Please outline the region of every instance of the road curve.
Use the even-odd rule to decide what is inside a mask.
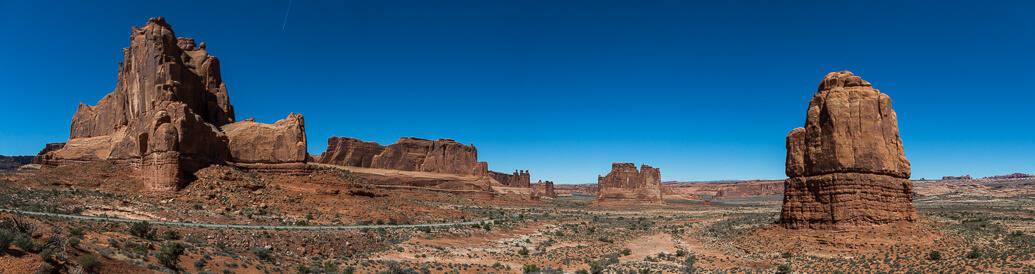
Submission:
[[[164,226],[173,226],[218,229],[238,229],[261,230],[340,230],[363,229],[376,229],[380,228],[391,229],[406,228],[466,226],[487,223],[493,224],[495,220],[487,219],[485,220],[461,222],[422,224],[386,225],[336,225],[314,226],[251,225],[243,224],[219,224],[180,222],[157,221],[146,221],[150,224]],[[64,214],[6,209],[0,208],[0,212],[33,216],[58,218],[99,222],[137,223],[145,220],[138,220],[118,218]]]

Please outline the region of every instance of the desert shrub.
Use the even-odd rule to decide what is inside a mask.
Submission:
[[[683,269],[684,273],[689,273],[687,274],[695,273],[696,271],[695,262],[696,264],[696,256],[693,254],[688,254],[687,258],[684,261],[683,265]]]
[[[23,251],[28,252],[37,252],[37,246],[33,241],[31,237],[25,234],[17,234],[14,240],[14,244]]]
[[[971,259],[977,259],[981,257],[982,257],[981,251],[976,248],[971,248],[971,250],[966,254],[966,258]]]
[[[180,235],[177,231],[169,229],[171,230],[165,230],[165,231],[162,236],[163,239],[168,240],[178,240],[182,237]]]
[[[622,256],[627,256],[631,254],[631,250],[628,248],[626,248],[621,251]]]
[[[162,245],[156,258],[161,264],[171,269],[177,269],[180,257],[185,252],[185,248],[182,244],[173,242],[174,243],[166,243]]]
[[[273,259],[271,250],[268,248],[264,248],[256,247],[251,249],[251,252],[255,254],[257,258],[264,261],[271,262]]]
[[[529,251],[526,247],[522,247],[518,252],[519,255],[523,256],[527,256],[529,255]]]
[[[354,274],[355,272],[355,267],[351,266],[347,266],[342,270],[342,274]]]
[[[98,259],[94,255],[90,254],[85,254],[87,255],[80,256],[77,261],[82,270],[87,273],[97,273],[100,267],[100,263]]]
[[[6,230],[0,230],[0,253],[5,253],[12,242],[13,242],[14,238],[13,234]]]
[[[778,266],[777,269],[776,273],[781,274],[787,274],[792,272],[790,271],[792,271],[790,266],[786,264],[782,264]]]
[[[74,228],[69,228],[69,236],[72,238],[81,238],[85,235],[84,230],[83,228],[79,227],[72,227]]]
[[[155,240],[155,233],[150,223],[144,221],[142,222],[133,223],[130,228],[130,234],[140,238],[151,240]]]
[[[685,250],[681,249],[677,249],[676,254],[674,254],[678,257],[681,257],[686,255],[687,253]]]
[[[934,260],[936,261],[941,259],[941,253],[938,251],[931,251],[928,255],[928,259],[930,260]]]
[[[523,273],[536,273],[540,272],[540,270],[538,266],[530,264],[527,264],[523,266]]]

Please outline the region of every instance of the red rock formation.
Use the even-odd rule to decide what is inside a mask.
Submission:
[[[60,149],[64,147],[66,143],[48,143],[37,155],[32,162],[34,164],[41,164],[45,163],[48,159],[48,154],[52,152]]]
[[[280,120],[273,124],[265,124],[252,121],[243,121],[225,125],[222,129],[228,137],[232,162],[243,163],[265,163],[269,164],[292,163],[301,163],[307,161],[307,144],[304,125],[304,118],[299,114],[291,113],[287,118]]]
[[[646,203],[662,203],[661,185],[660,178],[660,170],[643,164],[638,172],[635,165],[631,163],[613,163],[611,172],[604,176],[598,177],[598,186],[597,201],[603,202],[614,201],[632,201]]]
[[[384,147],[375,142],[365,142],[355,138],[337,137],[332,137],[328,139],[328,146],[324,153],[319,158],[317,162],[326,164],[343,165],[341,166],[371,167],[373,158],[377,155],[384,151]]]
[[[195,171],[211,164],[222,163],[232,160],[228,137],[218,127],[234,122],[234,111],[221,78],[219,60],[208,54],[204,42],[198,47],[191,38],[177,38],[164,18],[150,18],[145,26],[132,29],[130,47],[123,50],[124,59],[120,66],[116,88],[93,106],[81,104],[73,118],[68,142],[60,149],[48,152],[42,157],[49,166],[83,161],[108,160],[133,166],[151,189],[160,190],[176,189],[191,180]],[[283,148],[253,147],[257,151],[272,150],[278,151]],[[237,153],[248,149],[238,147]],[[256,156],[241,154],[243,158]]]
[[[489,175],[494,179],[499,182],[505,186],[510,187],[522,187],[526,188],[531,187],[530,178],[530,174],[528,170],[516,170],[511,174],[507,174],[499,172],[493,171],[489,171]]]
[[[399,138],[396,143],[386,147],[383,152],[373,157],[371,161],[371,167],[375,168],[443,173],[467,175],[483,175],[483,165],[477,161],[477,149],[473,146],[465,145],[449,139],[429,140],[410,137]]]
[[[881,224],[902,221],[913,221],[917,218],[912,201],[912,183],[908,180],[911,166],[905,156],[898,130],[897,119],[888,96],[871,87],[870,83],[846,71],[829,73],[820,85],[819,90],[810,103],[805,128],[795,128],[787,137],[787,155],[786,172],[789,178],[785,183],[781,223],[790,228],[814,227],[823,228],[852,225]]]
[[[540,180],[531,186],[533,190],[533,196],[538,197],[545,197],[556,198],[557,195],[553,181],[544,181]]]

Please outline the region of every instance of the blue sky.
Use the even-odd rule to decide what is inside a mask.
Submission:
[[[780,1],[506,1],[293,1],[288,13],[288,1],[190,2],[180,4],[152,1],[103,1],[96,3],[0,0],[0,61],[4,122],[0,124],[0,154],[35,154],[45,143],[64,141],[77,103],[94,104],[114,87],[122,47],[128,46],[130,26],[143,25],[148,17],[165,16],[178,35],[205,41],[211,54],[218,55],[238,118],[271,122],[297,111],[306,116],[310,154],[322,153],[328,136],[349,136],[388,144],[403,136],[451,138],[478,146],[480,156],[495,170],[530,169],[534,179],[548,179],[563,183],[592,183],[615,162],[645,163],[661,168],[663,180],[783,179],[784,139],[788,130],[803,125],[806,107],[821,78],[829,71],[849,69],[892,97],[915,178],[967,174],[982,176],[1015,172],[1035,173],[1035,24],[1033,1],[827,1],[784,3]]]

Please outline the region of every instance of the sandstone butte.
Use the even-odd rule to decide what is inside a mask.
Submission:
[[[429,140],[411,137],[400,138],[396,143],[387,146],[383,146],[375,142],[368,142],[353,138],[343,137],[332,137],[327,140],[328,145],[324,153],[314,158],[315,162],[334,165],[397,170],[430,172],[476,176],[488,176],[505,187],[531,188],[530,174],[528,170],[518,170],[508,174],[489,170],[486,162],[478,161],[476,148],[472,145],[465,145],[450,139]]]
[[[787,137],[786,179],[780,223],[787,228],[831,228],[916,221],[917,217],[912,198],[913,187],[910,181],[910,164],[905,156],[896,118],[889,96],[872,87],[870,83],[847,71],[831,72],[824,78],[809,105],[804,128],[794,128]]]
[[[626,202],[649,203],[663,203],[662,198],[660,176],[660,170],[644,164],[639,171],[633,163],[613,163],[611,171],[605,176],[598,177],[598,181],[597,202]]]
[[[550,181],[544,181],[540,180],[531,186],[533,191],[533,197],[545,197],[554,198],[558,197],[555,189],[554,182]]]
[[[131,29],[130,47],[123,49],[124,59],[120,64],[115,90],[105,96],[94,106],[80,104],[72,120],[69,138],[65,145],[45,148],[39,157],[46,165],[59,165],[87,161],[106,160],[131,166],[152,190],[174,190],[189,182],[194,172],[209,165],[239,162],[270,164],[297,164],[306,162],[306,140],[302,116],[293,114],[287,118],[271,125],[247,121],[235,123],[235,111],[230,101],[226,86],[221,79],[219,60],[208,53],[205,43],[198,44],[191,38],[177,38],[169,24],[162,17],[149,19],[145,26]]]

